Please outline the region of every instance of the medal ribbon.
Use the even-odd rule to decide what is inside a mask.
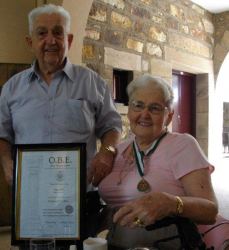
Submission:
[[[148,156],[152,154],[156,149],[163,138],[166,136],[167,132],[164,132],[159,138],[153,142],[149,149],[148,149],[145,154],[143,151],[140,151],[136,142],[136,140],[133,141],[133,149],[136,162],[139,175],[142,177],[144,176],[144,162],[143,160],[144,156]]]

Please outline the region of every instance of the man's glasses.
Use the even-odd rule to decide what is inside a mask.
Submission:
[[[151,114],[160,114],[166,109],[168,108],[159,104],[149,104],[148,106],[144,105],[146,104],[140,101],[136,101],[134,100],[130,102],[129,105],[132,110],[136,112],[140,112],[144,110],[146,107]]]

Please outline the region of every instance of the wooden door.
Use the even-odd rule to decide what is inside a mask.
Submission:
[[[188,133],[194,136],[195,138],[196,132],[195,124],[196,120],[196,104],[195,106],[196,100],[196,80],[195,75],[194,75],[187,73],[175,71],[173,71],[173,79],[174,103],[174,114],[172,122],[172,132]]]

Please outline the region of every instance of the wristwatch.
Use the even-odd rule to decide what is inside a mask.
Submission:
[[[102,148],[109,152],[110,152],[114,155],[116,155],[116,148],[114,146],[110,145],[105,145],[107,146],[103,145],[102,144]]]

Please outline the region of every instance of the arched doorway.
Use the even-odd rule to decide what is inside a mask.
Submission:
[[[216,104],[219,112],[218,113],[218,118],[216,119],[219,119],[218,125],[218,129],[221,133],[220,137],[221,139],[220,143],[221,147],[221,152],[222,154],[224,150],[222,146],[223,146],[223,136],[222,138],[223,133],[225,133],[229,132],[229,129],[227,132],[227,125],[224,119],[226,119],[227,113],[225,117],[223,113],[227,112],[226,105],[225,104],[229,103],[229,82],[228,84],[229,74],[228,70],[229,66],[229,54],[228,52],[221,66],[216,83],[216,94],[217,100]],[[226,144],[226,139],[225,142]]]
[[[229,66],[229,52],[228,52],[221,65],[216,82],[215,101],[214,100],[215,111],[214,115],[215,119],[215,127],[213,131],[215,140],[215,152],[216,160],[214,164],[216,169],[212,176],[213,186],[215,190],[219,205],[219,210],[220,214],[229,219],[228,209],[229,205],[228,197],[229,193],[228,177],[229,171],[229,157],[228,159],[229,154],[224,154],[223,141],[222,135],[223,131],[223,125],[225,124],[224,119],[224,110],[223,108],[225,103],[229,103],[229,82],[228,84],[229,74],[228,70]]]

